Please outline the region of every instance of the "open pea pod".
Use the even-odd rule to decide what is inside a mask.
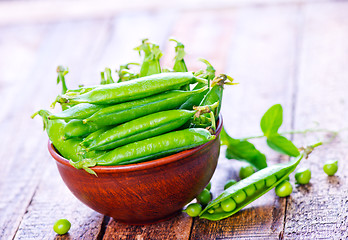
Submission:
[[[236,213],[240,210],[272,189],[287,178],[291,172],[293,172],[305,154],[306,153],[301,153],[297,158],[286,163],[278,164],[265,168],[242,180],[228,188],[215,199],[207,205],[205,209],[200,213],[200,217],[210,220],[220,220],[228,217]]]

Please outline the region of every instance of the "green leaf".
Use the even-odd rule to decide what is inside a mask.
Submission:
[[[261,120],[261,129],[265,136],[268,137],[272,135],[277,134],[278,130],[281,125],[283,121],[283,110],[281,105],[279,104],[275,104],[277,105],[274,105],[266,111]]]
[[[289,140],[283,136],[276,134],[277,135],[273,135],[267,138],[267,143],[269,147],[278,152],[282,154],[283,154],[295,157],[299,155],[300,153],[297,147]]]
[[[222,145],[226,145],[227,146],[226,153],[226,158],[230,159],[234,159],[248,162],[250,164],[256,168],[258,169],[262,169],[266,167],[267,167],[266,158],[264,154],[257,150],[253,144],[245,140],[243,140],[235,139],[229,136],[223,128],[220,134],[220,140]]]

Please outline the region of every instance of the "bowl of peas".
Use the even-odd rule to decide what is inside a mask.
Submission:
[[[107,68],[101,74],[101,84],[86,86],[80,86],[75,89],[68,89],[64,79],[69,70],[61,65],[57,67],[58,81],[62,83],[62,94],[58,95],[53,105],[59,103],[63,111],[55,112],[40,110],[33,115],[41,115],[49,139],[48,150],[55,160],[60,174],[64,182],[74,195],[85,204],[98,212],[110,216],[119,221],[134,224],[152,223],[168,218],[179,212],[207,186],[215,170],[220,152],[220,134],[222,127],[222,118],[220,114],[224,85],[233,85],[233,79],[225,74],[216,75],[215,70],[207,60],[200,59],[208,67],[197,71],[188,71],[184,59],[184,45],[177,41],[175,62],[173,67],[161,68],[159,59],[162,55],[157,45],[144,39],[137,50],[145,55],[138,69],[133,71],[130,67],[133,63],[121,65],[118,74],[118,80],[114,81],[111,69]]]
[[[222,126],[222,118],[220,117],[217,126],[215,137],[214,139],[200,146],[157,159],[149,161],[124,165],[114,166],[96,166],[91,168],[97,176],[81,169],[77,169],[70,164],[68,159],[63,158],[50,141],[48,147],[50,153],[55,160],[60,174],[65,184],[76,197],[82,202],[96,211],[113,218],[118,221],[133,224],[142,224],[151,223],[167,219],[181,212],[183,207],[198,195],[205,187],[209,182],[215,170],[218,160],[220,149],[220,143],[219,136]]]

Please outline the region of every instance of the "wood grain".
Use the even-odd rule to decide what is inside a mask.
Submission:
[[[0,175],[0,236],[5,239],[13,237],[30,201],[41,177],[41,169],[36,168],[36,163],[41,162],[43,167],[46,163],[42,160],[47,155],[39,142],[45,139],[41,136],[40,128],[36,129],[31,127],[30,115],[33,113],[33,105],[27,104],[37,97],[43,97],[35,95],[33,91],[39,87],[39,83],[31,80],[30,76],[33,72],[33,68],[38,65],[33,60],[38,58],[40,46],[47,35],[47,28],[44,26],[22,26],[17,28],[1,29],[0,34],[2,43],[0,48],[1,64],[0,69],[2,73],[0,79],[0,85],[1,97],[6,104],[2,104],[0,117],[1,143],[0,156],[2,160],[0,163],[1,170]],[[33,36],[19,38],[20,32],[33,32]]]
[[[54,162],[53,159],[46,159],[50,161],[45,167],[46,171],[25,214],[17,231],[14,239],[96,239],[100,233],[104,216],[96,212],[84,205],[74,197],[64,184],[59,175]],[[68,219],[72,225],[68,235],[61,236],[57,235],[53,230],[53,226],[56,221],[62,218]]]
[[[128,225],[116,222],[112,219],[108,225],[104,235],[104,239],[140,239],[138,240],[147,239],[181,239],[179,240],[189,239],[190,235],[190,231],[192,223],[192,218],[183,213],[175,217],[166,221],[154,224],[148,225]]]
[[[347,129],[348,110],[348,98],[347,94],[348,84],[347,56],[348,50],[348,6],[347,2],[341,2],[334,5],[327,4],[309,5],[305,7],[304,12],[303,41],[299,69],[295,122],[295,128],[320,128],[336,130]],[[348,238],[347,225],[348,211],[347,198],[348,194],[347,173],[348,136],[347,131],[340,131],[338,137],[332,142],[316,149],[307,161],[303,161],[299,167],[309,167],[312,172],[311,184],[304,186],[297,186],[288,203],[284,233],[284,239],[344,239]],[[308,134],[304,138],[299,136],[295,138],[299,145],[311,144],[320,141],[330,141],[330,134]],[[339,160],[339,170],[335,176],[329,177],[321,170],[324,162],[331,159]],[[316,123],[321,124],[316,127]],[[323,14],[327,17],[322,18]]]

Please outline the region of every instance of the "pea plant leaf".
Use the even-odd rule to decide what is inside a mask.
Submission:
[[[268,137],[274,134],[277,134],[279,128],[282,124],[283,120],[283,109],[281,105],[280,104],[276,104],[269,108],[263,116],[260,123],[262,132],[263,132],[266,137]]]
[[[278,133],[267,138],[267,143],[269,147],[278,152],[283,154],[295,157],[299,155],[300,153],[297,147],[289,140],[283,136],[279,135]]]
[[[222,145],[226,145],[227,146],[226,153],[226,158],[229,159],[234,159],[248,162],[250,164],[259,170],[264,168],[267,167],[266,158],[264,154],[263,154],[258,150],[257,150],[253,144],[245,140],[233,139],[235,138],[230,137],[227,133],[223,128],[220,134],[220,140]]]

